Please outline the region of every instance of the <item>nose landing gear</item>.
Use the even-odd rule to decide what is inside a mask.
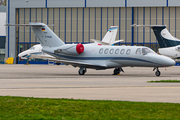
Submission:
[[[161,74],[161,73],[158,68],[159,67],[157,67],[153,69],[153,71],[157,70],[155,73],[156,76],[160,76]]]

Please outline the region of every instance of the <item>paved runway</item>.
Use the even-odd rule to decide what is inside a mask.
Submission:
[[[134,67],[136,68],[127,67],[123,68],[125,72],[120,75],[116,76],[112,75],[113,69],[104,70],[100,71],[95,70],[87,69],[87,73],[83,76],[78,75],[78,68],[74,68],[71,66],[59,65],[61,66],[53,65],[0,65],[0,96],[8,96],[6,95],[15,96],[35,97],[46,98],[68,98],[79,99],[102,100],[109,100],[132,101],[160,102],[180,103],[180,83],[147,83],[147,81],[156,80],[180,80],[180,67],[177,66],[165,68],[160,68],[161,73],[161,77],[156,77],[152,67],[150,68]]]

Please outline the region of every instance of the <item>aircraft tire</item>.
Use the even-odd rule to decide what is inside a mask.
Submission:
[[[160,76],[161,74],[161,72],[160,71],[156,71],[155,74],[156,76]]]
[[[62,63],[56,63],[56,65],[60,65]]]
[[[120,69],[114,69],[114,75],[118,75],[120,73]]]
[[[86,71],[84,70],[80,71],[79,69],[78,73],[79,71],[79,75],[84,75]]]

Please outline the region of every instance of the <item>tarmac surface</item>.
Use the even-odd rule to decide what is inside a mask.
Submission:
[[[157,102],[180,103],[180,83],[147,83],[147,81],[164,80],[180,80],[180,67],[176,66],[165,68],[160,68],[161,74],[160,78],[155,76],[155,72],[152,68],[134,67],[136,68],[128,67],[123,68],[125,72],[120,75],[112,75],[114,69],[102,70],[97,70],[87,69],[87,73],[83,76],[78,74],[79,68],[74,68],[71,66],[59,65],[0,65],[0,96],[18,96],[27,97],[50,98],[60,98],[98,100],[107,100],[130,101]]]

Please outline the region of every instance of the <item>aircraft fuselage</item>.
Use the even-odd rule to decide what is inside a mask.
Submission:
[[[159,55],[154,52],[150,49],[146,47],[142,46],[108,46],[104,45],[88,44],[84,44],[84,52],[80,54],[71,54],[71,51],[73,52],[75,51],[70,50],[67,53],[67,49],[65,54],[63,51],[63,49],[61,50],[62,47],[56,47],[52,48],[46,47],[43,48],[43,52],[45,52],[61,60],[65,60],[72,61],[87,63],[97,65],[97,66],[100,65],[107,66],[107,68],[112,68],[129,66],[137,67],[135,66],[142,67],[162,67],[173,66],[171,65],[176,63],[175,62],[169,58],[161,55]],[[150,53],[143,54],[143,49],[151,50],[148,52]],[[56,52],[53,51],[59,50],[58,49],[62,51],[58,53]],[[138,48],[140,53],[137,52],[137,50]],[[92,68],[87,66],[86,68]],[[76,44],[73,45],[76,46]]]

